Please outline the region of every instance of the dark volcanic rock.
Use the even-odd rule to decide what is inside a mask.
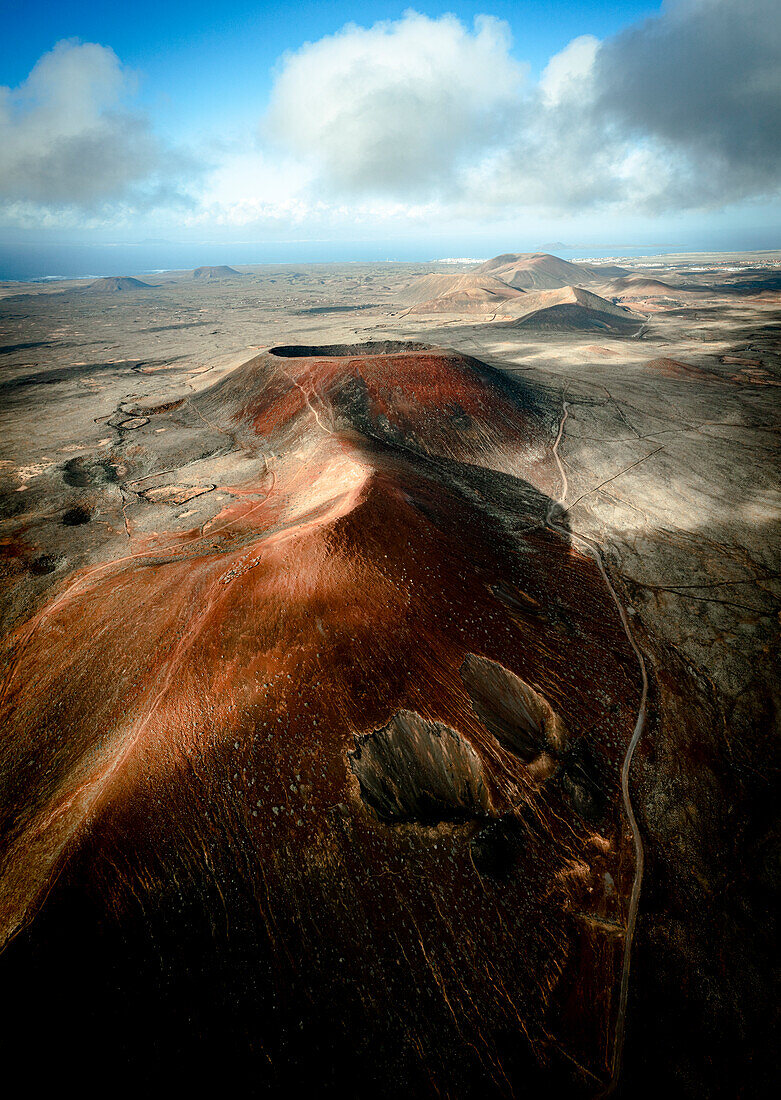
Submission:
[[[76,526],[89,523],[92,517],[90,509],[84,505],[78,505],[67,510],[62,517],[62,523],[67,526]]]
[[[498,740],[526,762],[530,762],[546,751],[559,752],[566,745],[566,732],[563,723],[550,705],[537,691],[514,674],[495,662],[469,653],[460,671],[462,679],[469,694],[472,705],[479,718]]]
[[[359,781],[362,797],[383,820],[432,822],[469,817],[491,816],[491,806],[481,762],[474,750],[457,731],[440,723],[428,721],[415,712],[398,711],[386,726],[358,739],[355,751],[350,754],[350,766]]]

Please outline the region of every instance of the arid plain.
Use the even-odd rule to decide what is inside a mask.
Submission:
[[[779,871],[777,810],[778,412],[781,377],[781,253],[696,255],[569,263],[545,254],[507,254],[484,263],[282,265],[0,287],[0,539],[2,574],[0,923],[4,1061],[26,1063],[44,1045],[56,1066],[90,1035],[90,1074],[119,1073],[127,1083],[252,1080],[251,1094],[395,1096],[649,1095],[770,1096],[773,1073],[774,970]]]

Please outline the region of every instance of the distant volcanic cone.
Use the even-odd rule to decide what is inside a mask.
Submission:
[[[487,274],[504,281],[515,288],[535,290],[552,289],[591,280],[591,274],[584,268],[547,253],[534,253],[530,254],[504,254],[486,262],[475,269],[475,274]]]
[[[506,304],[503,314],[512,318],[508,323],[513,327],[542,332],[598,331],[614,333],[620,335],[631,335],[637,332],[644,322],[644,318],[627,307],[614,304],[596,294],[578,287],[569,286],[555,290],[528,293],[519,301]]]
[[[94,294],[119,293],[140,289],[149,288],[150,285],[142,281],[132,277],[122,276],[116,276],[112,277],[104,277],[96,280],[90,284],[85,289],[85,293]]]
[[[473,275],[487,275],[502,280],[517,289],[530,290],[545,290],[602,281],[606,278],[625,275],[626,271],[620,267],[583,263],[573,263],[547,253],[507,253],[486,261],[473,270]]]
[[[500,310],[504,303],[520,296],[522,292],[511,287],[501,280],[482,275],[467,274],[463,275],[432,274],[417,277],[403,293],[403,300],[411,304],[410,312],[427,314],[446,313],[485,314]]]
[[[230,267],[225,265],[217,266],[203,266],[195,269],[192,274],[194,278],[203,280],[216,279],[225,279],[241,277],[241,273]]]
[[[351,347],[279,347],[261,354],[188,401],[151,410],[142,443],[126,432],[117,452],[129,542],[113,562],[97,546],[91,562],[64,579],[52,600],[7,638],[1,771],[5,784],[0,908],[5,936],[19,933],[5,956],[4,995],[50,1015],[63,989],[69,998],[50,1039],[58,1050],[86,1032],[99,1064],[116,1041],[183,1079],[197,1076],[206,1050],[268,1094],[304,1088],[314,1095],[459,1095],[519,1095],[545,1071],[565,1088],[590,1090],[609,1078],[627,901],[634,871],[620,799],[620,763],[633,728],[640,689],[637,663],[599,568],[548,523],[558,476],[550,455],[558,414],[545,396],[455,352],[415,345],[376,344]],[[205,492],[191,499],[178,490],[198,484]]]

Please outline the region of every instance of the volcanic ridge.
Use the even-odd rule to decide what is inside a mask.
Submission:
[[[273,1089],[279,1080],[315,1087],[321,1048],[349,1095],[369,1081],[381,1096],[389,1080],[418,1095],[434,1073],[440,1093],[458,1088],[464,1074],[494,1091],[504,1086],[503,1043],[509,1027],[524,1051],[519,1080],[551,1060],[566,1079],[609,1081],[618,1014],[624,922],[634,874],[621,801],[620,764],[632,733],[641,690],[637,661],[597,562],[572,545],[554,495],[559,477],[550,453],[559,411],[546,396],[463,354],[426,345],[379,343],[351,346],[270,348],[184,402],[144,406],[140,430],[117,435],[112,470],[121,469],[119,513],[130,543],[113,561],[97,545],[91,562],[62,577],[56,595],[8,637],[9,672],[2,695],[4,808],[0,916],[22,966],[32,952],[53,982],[68,983],[70,958],[83,958],[78,981],[84,1001],[105,1003],[107,974],[119,985],[107,1020],[142,1046],[162,1029],[176,1058],[195,1056],[200,1027],[169,1032],[165,1003],[150,1008],[148,982],[159,966],[158,940],[177,931],[170,986],[197,974],[199,1011],[214,1014],[208,1028],[242,1029],[272,997],[279,1007],[266,1018],[255,1080]],[[119,938],[108,932],[87,950],[96,905],[122,916]],[[76,930],[66,959],[49,937],[62,924]],[[219,992],[235,967],[254,976],[252,987]],[[355,1047],[369,1011],[379,1030],[371,1047]],[[219,897],[230,897],[231,925],[214,925]],[[205,920],[181,923],[182,907]]]

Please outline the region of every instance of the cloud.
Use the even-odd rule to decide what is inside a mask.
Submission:
[[[288,153],[308,163],[318,195],[365,197],[379,195],[413,203],[441,199],[454,215],[490,218],[518,209],[565,213],[598,209],[645,213],[722,207],[741,200],[771,198],[781,193],[781,6],[777,0],[670,0],[658,14],[602,42],[590,35],[579,36],[550,60],[536,86],[524,82],[525,69],[512,58],[508,26],[490,17],[478,17],[471,32],[452,15],[434,19],[408,11],[398,22],[384,22],[367,29],[351,26],[285,57],[277,79],[265,128]]]
[[[525,69],[511,58],[509,30],[504,22],[487,16],[478,16],[471,31],[451,14],[435,19],[409,11],[397,22],[380,22],[368,30],[351,24],[337,34],[306,45],[282,60],[265,126],[266,133],[293,154],[320,167],[322,180],[333,190],[351,193],[383,193],[404,196],[446,188],[459,164],[502,141],[517,105]]]
[[[583,34],[550,59],[537,82],[532,81],[505,23],[484,14],[469,26],[450,14],[435,19],[409,10],[402,18],[365,28],[352,25],[285,55],[278,65],[268,106],[256,133],[236,133],[229,142],[230,110],[226,105],[224,132],[201,139],[208,170],[159,141],[147,116],[132,109],[135,81],[111,49],[68,40],[43,56],[19,89],[0,88],[0,211],[6,224],[84,227],[169,219],[174,207],[178,227],[255,227],[259,232],[376,233],[404,225],[414,234],[437,227],[541,222],[545,218],[653,217],[776,201],[781,194],[781,6],[777,0],[668,0],[658,14],[602,41]]]
[[[781,6],[777,0],[675,0],[665,6],[661,15],[631,28],[602,44],[594,59],[592,117],[613,125],[624,136],[655,143],[668,157],[671,171],[665,190],[672,204],[686,204],[689,191],[698,189],[708,203],[777,193],[781,184]]]
[[[584,83],[591,80],[595,59],[600,47],[599,39],[591,35],[583,35],[570,42],[567,47],[551,58],[540,77],[539,86],[545,106],[554,106],[563,100],[571,99],[580,94]]]
[[[134,91],[134,80],[111,49],[95,44],[64,40],[39,59],[26,81],[16,89],[0,86],[0,203],[20,216],[48,211],[106,212],[111,206],[125,205],[137,210],[184,201],[175,177],[184,169],[193,170],[180,155],[169,150],[155,137],[145,116],[129,111],[124,105]]]

